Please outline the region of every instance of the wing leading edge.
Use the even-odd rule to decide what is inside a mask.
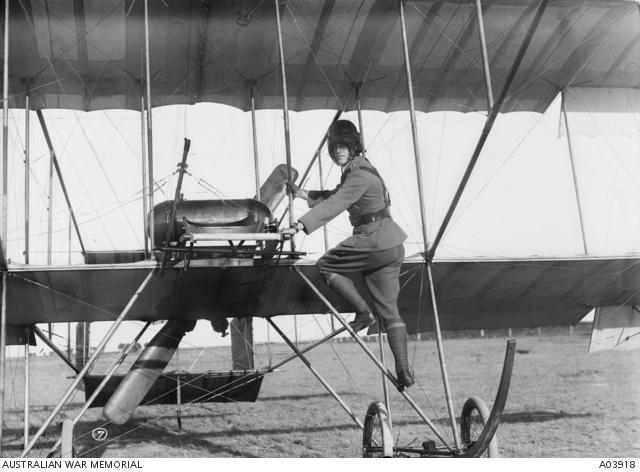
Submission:
[[[575,324],[594,307],[606,305],[640,305],[640,257],[623,258],[536,259],[481,261],[442,261],[434,263],[434,277],[442,329],[449,330],[514,328]],[[257,265],[192,267],[187,270],[167,270],[164,277],[154,277],[127,318],[131,320],[195,319],[252,316],[259,317],[292,314],[325,313],[324,306],[286,263]],[[44,268],[11,268],[8,279],[7,302],[7,320],[9,325],[24,325],[47,322],[108,321],[115,318],[153,265],[141,264]],[[433,326],[423,261],[408,261],[403,264],[399,308],[411,333],[431,331]],[[298,267],[312,280],[340,311],[350,312],[352,308],[326,288],[312,262],[297,262]]]

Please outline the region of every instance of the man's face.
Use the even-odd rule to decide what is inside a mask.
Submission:
[[[342,144],[336,144],[334,151],[334,161],[340,166],[346,165],[349,160],[350,156],[349,148]]]

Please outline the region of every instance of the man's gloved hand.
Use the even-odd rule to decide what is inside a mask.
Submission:
[[[299,231],[304,229],[304,224],[298,221],[295,225],[289,228],[286,228],[282,230],[282,234],[285,239],[290,239]]]
[[[297,233],[297,229],[295,227],[291,227],[289,228],[285,228],[282,230],[282,234],[285,240],[286,239],[290,239]]]
[[[295,183],[286,181],[288,182],[285,182],[286,188],[286,192],[291,195],[295,198],[300,198],[307,199],[307,191],[304,190],[297,186]]]

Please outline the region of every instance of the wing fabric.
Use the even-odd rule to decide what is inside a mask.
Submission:
[[[85,110],[140,109],[144,43],[144,3],[119,0],[56,2],[54,6],[35,0],[12,0],[10,6],[10,91],[12,107],[24,108],[24,98],[28,92],[32,109],[59,108]],[[274,109],[282,107],[274,2],[250,1],[241,2],[188,0],[177,2],[150,0],[150,59],[153,106],[214,101],[247,110],[251,108],[250,89],[254,88],[257,108]],[[299,111],[314,109],[348,109],[354,107],[355,86],[359,88],[363,108],[389,112],[408,108],[401,49],[399,13],[396,2],[385,0],[291,0],[280,2],[290,109]],[[640,61],[640,12],[635,1],[585,1],[551,0],[523,63],[504,111],[544,111],[559,91],[571,86],[626,88],[637,87],[637,65]],[[487,109],[474,2],[440,1],[408,1],[405,7],[417,109],[425,112],[447,110],[467,112]],[[532,0],[503,0],[486,3],[483,11],[494,93],[500,91],[537,3]]]
[[[442,261],[434,263],[434,277],[442,328],[448,330],[489,329],[567,325],[576,323],[594,307],[606,305],[640,305],[640,257],[622,258],[536,259],[485,261]],[[281,261],[279,265],[252,265],[232,267],[191,267],[184,273],[180,270],[167,270],[164,277],[154,277],[127,319],[140,320],[185,319],[322,313],[327,312],[316,296],[289,267],[290,263]],[[82,266],[60,268],[24,268],[11,270],[8,279],[8,324],[19,325],[47,322],[102,321],[114,320],[149,270],[148,263]],[[399,307],[411,333],[433,330],[423,261],[407,261],[403,264]],[[352,312],[351,308],[328,289],[312,263],[298,262],[298,266],[342,312]]]

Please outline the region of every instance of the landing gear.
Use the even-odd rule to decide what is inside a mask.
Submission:
[[[495,434],[500,422],[506,400],[510,382],[515,351],[515,341],[508,341],[502,374],[495,400],[491,412],[481,399],[475,396],[470,397],[464,404],[461,415],[461,443],[453,445],[443,441],[441,446],[433,440],[423,441],[422,447],[396,446],[391,442],[393,438],[388,413],[381,402],[372,403],[368,409],[364,424],[363,447],[363,457],[394,457],[398,456],[439,457],[461,458],[466,457],[498,457],[498,444]],[[406,399],[410,398],[406,392],[401,392]],[[437,429],[431,428],[434,433],[438,436]],[[427,423],[430,427],[433,423]]]
[[[388,414],[384,405],[382,402],[375,402],[370,404],[367,411],[364,423],[363,444],[363,457],[368,458],[385,458],[393,457],[393,441],[391,433],[391,428]]]
[[[461,436],[463,447],[470,447],[473,443],[477,442],[484,428],[488,421],[490,415],[488,407],[483,400],[476,396],[468,398],[463,407],[460,420],[461,428]],[[485,451],[484,456],[491,458],[499,457],[497,436],[494,435]]]

